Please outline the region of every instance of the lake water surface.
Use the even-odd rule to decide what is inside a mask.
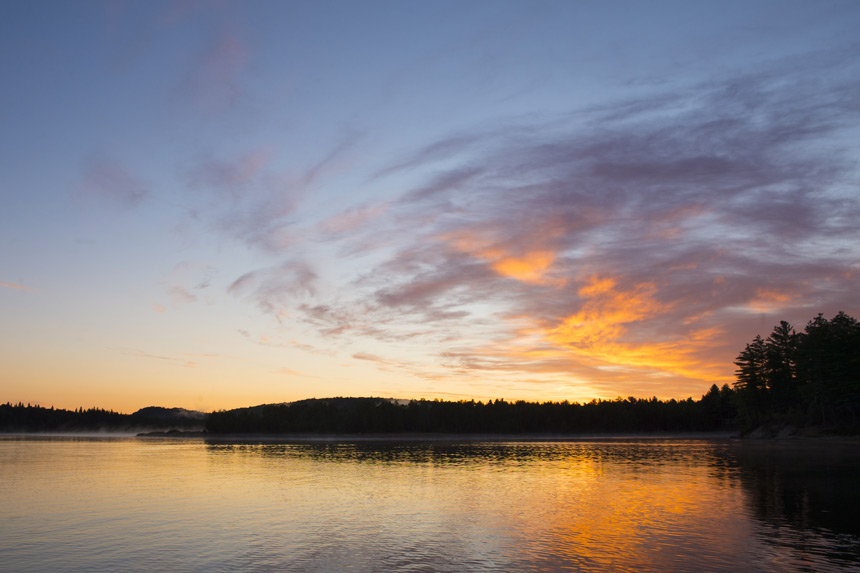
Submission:
[[[412,441],[221,442],[190,439],[91,438],[1,436],[0,441],[0,571],[247,571],[465,571],[604,570],[626,571],[834,571],[860,568],[860,447],[857,443],[631,439],[536,442]]]

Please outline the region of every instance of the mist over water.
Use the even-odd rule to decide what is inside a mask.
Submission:
[[[832,443],[753,443],[724,440],[601,440],[570,442],[386,442],[238,443],[175,439],[45,438],[0,436],[0,563],[4,571],[214,570],[493,571],[530,570],[841,570],[860,565],[860,495],[855,491],[860,473],[860,445]]]

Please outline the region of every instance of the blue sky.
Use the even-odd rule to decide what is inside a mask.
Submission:
[[[712,383],[732,382],[732,360],[747,341],[785,318],[800,327],[816,314],[859,313],[860,242],[857,162],[860,137],[860,6],[855,2],[33,2],[7,2],[0,9],[0,108],[2,115],[0,189],[0,370],[5,400],[70,407],[95,405],[129,411],[151,404],[210,409],[333,395],[581,400],[622,396],[699,397]]]

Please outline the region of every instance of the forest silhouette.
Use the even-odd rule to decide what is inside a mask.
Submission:
[[[177,408],[149,407],[143,408],[131,414],[126,414],[94,407],[86,409],[80,407],[73,410],[58,409],[20,403],[16,404],[0,404],[0,432],[136,432],[158,430],[194,430],[203,428],[207,417],[206,413]]]
[[[857,433],[860,410],[860,322],[843,312],[828,320],[821,314],[809,321],[802,332],[797,332],[787,321],[781,321],[766,339],[756,336],[737,357],[736,363],[735,401],[739,423],[745,432],[755,428],[800,427],[817,426],[838,433]]]

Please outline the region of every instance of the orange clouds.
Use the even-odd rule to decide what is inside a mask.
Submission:
[[[793,298],[791,295],[774,289],[761,288],[756,291],[755,297],[749,302],[748,307],[751,310],[758,313],[772,313],[781,309],[788,302]]]
[[[472,232],[461,232],[456,234],[443,236],[442,239],[451,243],[457,250],[468,253],[473,257],[483,260],[499,275],[531,284],[548,285],[560,287],[566,284],[567,280],[548,277],[556,258],[555,252],[544,247],[539,247],[528,250],[521,254],[515,253],[510,250]]]
[[[556,318],[542,318],[528,314],[507,315],[508,327],[514,331],[510,337],[499,338],[491,344],[461,348],[444,354],[449,372],[476,380],[493,380],[497,386],[516,390],[520,395],[550,399],[564,398],[587,401],[592,398],[610,398],[627,393],[639,396],[658,395],[662,398],[685,396],[693,388],[704,388],[713,383],[721,384],[731,381],[731,358],[723,355],[724,329],[711,321],[711,315],[703,312],[686,320],[682,309],[661,299],[659,281],[633,282],[628,276],[595,274],[579,281],[579,288],[573,292],[563,289],[556,291],[558,308],[573,308],[575,312],[561,311]]]
[[[457,368],[458,375],[490,376],[520,386],[523,382],[517,373],[527,372],[538,376],[540,384],[569,389],[567,393],[587,388],[594,395],[607,398],[616,394],[607,388],[630,387],[638,396],[656,389],[660,396],[677,395],[693,383],[703,388],[712,383],[721,384],[732,380],[731,362],[721,349],[726,330],[713,322],[713,313],[696,307],[683,308],[671,280],[675,275],[663,277],[652,274],[643,280],[641,273],[598,273],[576,277],[568,259],[561,258],[553,246],[555,241],[552,231],[539,231],[519,244],[500,235],[499,229],[479,228],[451,232],[436,237],[455,250],[481,262],[500,277],[515,279],[521,284],[510,286],[511,293],[523,293],[532,286],[555,287],[555,294],[535,293],[539,300],[527,297],[519,300],[524,306],[506,317],[520,323],[511,337],[498,339],[491,344],[445,352],[448,367]],[[680,264],[684,271],[696,270],[696,263]],[[546,307],[551,313],[532,313]]]
[[[626,324],[649,318],[661,309],[660,305],[653,297],[656,287],[651,283],[644,283],[627,290],[618,289],[614,279],[594,276],[590,278],[588,283],[579,289],[579,294],[585,301],[580,311],[565,318],[562,324],[546,333],[547,338],[556,344],[580,349],[593,351],[602,347],[611,341],[620,339],[626,332]]]
[[[653,334],[641,332],[636,328],[672,311],[671,305],[664,304],[655,298],[657,287],[649,282],[626,288],[620,287],[616,279],[594,276],[577,292],[584,301],[579,311],[566,317],[558,326],[544,331],[544,338],[555,346],[594,362],[598,367],[632,368],[647,373],[680,376],[711,381],[724,379],[720,368],[697,357],[698,352],[707,349],[707,345],[721,333],[718,329],[708,328],[690,330],[683,337],[667,334],[667,340],[654,340]]]
[[[528,253],[521,257],[509,256],[501,256],[497,258],[491,263],[491,267],[501,275],[519,280],[524,282],[540,284],[544,282],[544,276],[555,260],[555,253],[548,251],[536,251]]]

